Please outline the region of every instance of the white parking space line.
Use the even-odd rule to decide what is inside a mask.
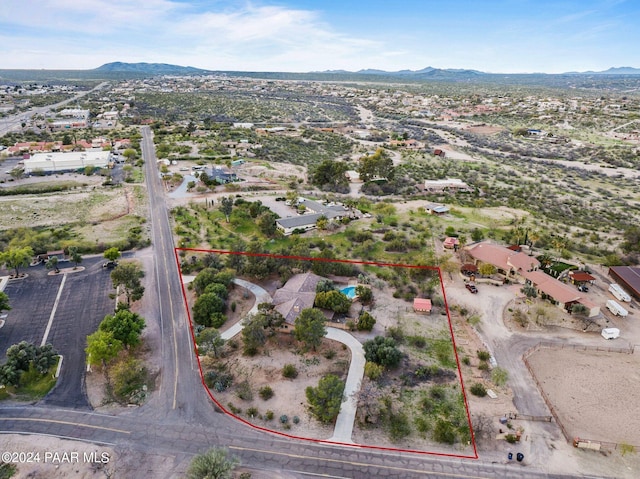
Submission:
[[[60,285],[54,304],[47,326],[40,346],[42,347],[46,344],[57,308],[61,295],[64,286],[66,281],[66,274],[65,274]]]

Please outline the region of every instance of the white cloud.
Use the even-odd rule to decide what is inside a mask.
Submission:
[[[33,66],[46,64],[48,68],[90,68],[99,64],[95,60],[109,56],[108,61],[166,61],[212,69],[285,70],[303,71],[320,68],[332,68],[339,62],[342,69],[358,63],[374,52],[382,55],[384,48],[380,42],[355,37],[336,31],[322,21],[320,13],[309,10],[248,4],[230,7],[215,3],[207,10],[198,11],[190,5],[169,0],[146,0],[142,2],[131,0],[34,0],[28,10],[21,8],[22,1],[6,0],[5,10],[14,13],[0,17],[0,25],[5,24],[4,52],[0,52],[0,63],[7,68],[29,68],[28,62],[35,62]]]

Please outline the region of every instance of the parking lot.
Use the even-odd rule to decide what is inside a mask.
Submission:
[[[29,275],[26,279],[9,281],[4,291],[8,295],[12,310],[8,311],[4,326],[0,330],[0,352],[3,358],[7,347],[24,340],[40,345],[50,324],[46,342],[51,344],[64,357],[61,373],[56,386],[43,401],[48,404],[79,408],[89,408],[84,384],[86,337],[97,329],[98,325],[105,315],[113,312],[114,302],[109,297],[109,293],[113,292],[109,270],[102,267],[103,257],[85,258],[81,266],[85,270],[66,274],[50,275],[43,264],[22,269]],[[62,262],[58,264],[61,269],[72,268],[72,263]]]

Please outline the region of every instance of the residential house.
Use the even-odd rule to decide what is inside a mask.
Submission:
[[[498,274],[504,275],[505,279],[525,283],[525,278],[524,273],[537,270],[540,266],[540,262],[534,257],[526,254],[522,252],[514,251],[506,247],[487,242],[481,242],[470,245],[465,248],[469,254],[473,259],[476,266],[480,263],[486,263],[491,264],[496,267]]]
[[[284,286],[276,291],[273,297],[273,304],[276,310],[284,317],[285,321],[284,329],[292,329],[296,319],[302,310],[312,308],[315,302],[316,288],[318,282],[324,278],[311,272],[301,274],[297,274],[293,276],[286,282]],[[328,320],[332,318],[333,312],[327,311],[323,311]]]
[[[589,317],[594,317],[600,313],[600,308],[576,289],[548,275],[541,270],[525,272],[524,275],[527,283],[535,287],[538,293],[557,303],[559,307],[569,312],[574,304],[582,304],[587,308]]]
[[[443,204],[437,203],[429,203],[425,205],[425,210],[430,214],[435,215],[439,215],[437,216],[443,215],[449,212],[449,207]]]
[[[433,180],[425,180],[424,184],[424,188],[426,192],[437,192],[454,191],[452,192],[461,191],[470,191],[471,189],[468,184],[467,184],[460,179],[452,178],[451,179]]]
[[[225,184],[233,182],[238,180],[237,175],[234,173],[229,171],[225,168],[219,167],[212,168],[205,168],[204,172],[211,181],[215,181],[220,184]]]
[[[276,219],[276,227],[285,235],[291,235],[295,230],[307,231],[316,228],[317,221],[322,217],[332,220],[341,220],[342,218],[351,216],[351,212],[346,206],[333,204],[324,205],[318,202],[310,200],[303,199],[297,203],[300,206],[304,206],[305,214],[293,217]]]

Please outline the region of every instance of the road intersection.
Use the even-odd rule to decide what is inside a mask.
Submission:
[[[151,235],[155,251],[154,268],[149,274],[156,288],[145,293],[154,295],[154,316],[146,319],[158,321],[161,333],[161,370],[158,390],[144,406],[116,415],[102,414],[95,411],[43,405],[0,405],[0,442],[5,443],[2,434],[14,433],[52,436],[111,446],[128,454],[150,454],[163,455],[173,459],[175,470],[169,477],[180,477],[191,457],[215,446],[224,446],[241,459],[243,465],[256,470],[269,471],[272,477],[326,477],[362,479],[379,478],[550,478],[571,477],[550,474],[512,463],[499,463],[424,454],[410,454],[394,451],[290,439],[284,436],[255,430],[242,422],[220,413],[204,390],[194,351],[189,323],[184,307],[171,227],[155,156],[151,129],[143,127],[142,151],[145,162],[151,221]]]

